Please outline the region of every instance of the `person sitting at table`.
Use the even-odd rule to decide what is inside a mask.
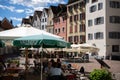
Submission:
[[[58,65],[56,64],[58,63],[54,62],[50,70],[50,76],[49,80],[63,80],[61,76],[62,74],[63,73],[61,68],[60,67],[62,66]]]
[[[61,69],[61,62],[59,58],[57,60],[57,64]]]
[[[72,65],[70,64],[68,64],[67,67],[69,69],[71,69]]]
[[[83,66],[81,67],[79,72],[84,75],[85,75],[85,70]]]

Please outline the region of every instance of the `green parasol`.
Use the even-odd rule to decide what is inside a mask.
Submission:
[[[44,34],[42,34],[38,35],[28,36],[26,37],[18,38],[13,41],[13,45],[19,47],[27,47],[27,48],[31,47],[38,48],[40,47],[45,48],[63,48],[67,47],[69,43],[68,43],[64,40],[56,37]]]
[[[44,48],[63,48],[68,47],[68,44],[70,47],[69,43],[62,39],[55,37],[51,35],[49,35],[42,33],[42,34],[30,36],[19,38],[18,38],[13,41],[13,45],[19,47],[24,47],[28,48],[30,47],[37,48],[41,48],[39,47]],[[26,51],[26,63],[27,65],[27,49]],[[41,68],[41,80],[42,80],[42,67]],[[42,66],[42,61],[41,60],[41,64]],[[26,65],[26,70],[27,70],[27,66]],[[42,50],[43,52],[43,49]]]

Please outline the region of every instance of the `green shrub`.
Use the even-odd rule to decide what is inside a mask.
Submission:
[[[94,69],[90,74],[90,80],[112,80],[111,74],[108,70],[104,69]]]

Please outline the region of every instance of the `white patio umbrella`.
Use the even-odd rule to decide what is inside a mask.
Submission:
[[[2,31],[0,33],[0,39],[11,39],[11,40],[22,37],[34,35],[38,35],[44,33],[45,34],[59,38],[63,38],[62,37],[55,35],[54,35],[43,30],[38,29],[33,27],[29,25],[24,25],[22,26],[8,30]]]
[[[79,52],[86,52],[84,53],[89,52],[98,52],[99,50],[100,49],[95,46],[91,44],[84,43],[82,44],[74,44],[70,46],[73,48],[77,48],[75,49]]]
[[[98,52],[99,50],[100,49],[95,46],[91,44],[83,43],[84,44],[79,44],[77,45],[79,53],[80,52],[86,52],[84,53],[89,52]]]

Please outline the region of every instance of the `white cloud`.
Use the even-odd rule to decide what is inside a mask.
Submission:
[[[20,21],[22,21],[22,18],[10,17],[11,20]]]
[[[17,9],[17,10],[14,11],[18,13],[23,13],[25,11],[21,9]]]
[[[52,4],[61,3],[65,3],[64,0],[10,0],[11,5],[12,4],[16,4],[23,5],[24,6],[33,8],[35,10],[39,8],[42,9],[40,8],[46,7],[49,5],[47,4]]]
[[[22,9],[14,9],[16,8],[12,6],[8,6],[0,5],[0,9],[1,8],[5,10],[6,9],[11,11],[12,12],[23,13],[25,11]]]
[[[7,9],[13,12],[15,8],[16,7],[10,6],[6,6],[0,5],[0,8],[5,9]]]
[[[25,12],[27,14],[33,13],[35,11],[31,9],[26,9]]]

